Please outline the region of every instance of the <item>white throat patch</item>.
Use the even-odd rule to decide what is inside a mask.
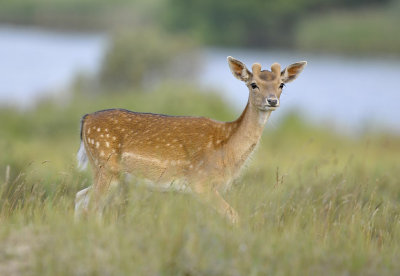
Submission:
[[[258,123],[263,126],[267,123],[268,120],[271,113],[271,111],[259,111],[259,118]]]

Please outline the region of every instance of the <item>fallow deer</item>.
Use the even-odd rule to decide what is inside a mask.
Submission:
[[[202,201],[212,206],[221,214],[225,216],[233,223],[237,223],[239,219],[237,212],[222,198],[221,193],[229,188],[233,180],[238,177],[242,168],[258,144],[265,125],[272,111],[276,110],[280,104],[280,98],[284,84],[290,82],[296,78],[306,65],[305,61],[294,63],[281,71],[281,66],[277,63],[272,64],[271,71],[262,70],[259,63],[253,64],[251,73],[242,62],[228,56],[228,64],[234,76],[245,83],[249,91],[248,103],[238,119],[231,122],[221,122],[202,117],[178,116],[134,112],[122,109],[112,109],[99,111],[83,116],[81,123],[81,144],[78,154],[79,167],[84,168],[89,160],[94,176],[93,185],[76,193],[75,211],[77,218],[92,205],[94,210],[101,214],[105,200],[111,189],[119,184],[121,175],[132,175],[151,187],[163,190],[175,190],[192,193]]]

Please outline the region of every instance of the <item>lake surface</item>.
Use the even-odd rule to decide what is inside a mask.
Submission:
[[[24,108],[33,105],[39,98],[54,93],[58,93],[69,86],[78,73],[83,72],[87,74],[96,73],[100,65],[104,53],[107,46],[107,37],[103,34],[63,32],[54,32],[33,28],[19,28],[11,26],[0,26],[0,102],[2,105],[9,104]]]
[[[239,111],[246,105],[248,95],[247,88],[232,76],[227,64],[226,57],[230,55],[246,63],[250,69],[253,62],[260,62],[266,70],[274,62],[279,62],[283,67],[297,61],[305,60],[309,63],[298,79],[286,86],[281,97],[281,106],[271,117],[270,127],[274,128],[280,119],[290,112],[296,111],[309,121],[337,129],[342,132],[356,133],[371,129],[382,129],[400,134],[400,92],[396,81],[400,73],[400,58],[345,57],[292,52],[266,51],[256,51],[233,49],[207,48],[202,53],[203,66],[199,73],[198,81],[199,85],[217,91]],[[10,26],[0,26],[0,103],[4,105],[11,104],[24,108],[34,104],[36,100],[50,94],[59,93],[67,88],[78,73],[95,74],[98,70],[108,42],[106,34],[62,33],[30,28],[18,28]]]

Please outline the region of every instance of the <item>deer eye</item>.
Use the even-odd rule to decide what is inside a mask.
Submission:
[[[281,83],[279,87],[280,89],[284,89],[282,88],[286,85],[283,83]]]
[[[255,83],[251,83],[252,90],[253,89],[259,88],[258,87],[256,83]]]

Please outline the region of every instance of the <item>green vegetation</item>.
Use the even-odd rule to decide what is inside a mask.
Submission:
[[[204,43],[243,46],[299,46],[305,49],[335,51],[340,49],[353,52],[381,50],[397,52],[400,48],[396,33],[398,6],[376,10],[357,10],[364,1],[282,1],[274,3],[262,1],[206,1],[154,0],[150,1],[108,0],[6,0],[1,3],[0,21],[5,22],[66,28],[111,30],[114,37],[98,78],[91,83],[84,78],[77,81],[69,99],[61,102],[50,100],[42,101],[32,110],[18,111],[12,108],[0,107],[0,275],[299,275],[400,275],[400,166],[400,136],[380,134],[367,134],[356,138],[342,137],[326,129],[311,127],[292,115],[276,127],[268,124],[259,148],[248,167],[225,196],[241,216],[241,224],[234,228],[210,208],[201,204],[189,195],[152,192],[129,182],[122,206],[111,206],[101,225],[92,216],[85,221],[73,222],[74,199],[76,192],[91,184],[90,171],[77,172],[75,157],[79,144],[79,121],[82,115],[101,109],[116,107],[137,111],[181,115],[207,116],[219,120],[233,120],[237,115],[214,93],[196,90],[191,84],[165,83],[165,76],[178,71],[170,65],[183,53],[192,49],[198,39]],[[347,7],[348,3],[352,11],[332,13],[336,8]],[[331,16],[313,16],[317,11]]]
[[[346,7],[353,8],[372,3],[384,3],[387,1],[361,1],[357,0],[345,1],[321,0],[322,1],[306,0],[297,0],[271,1],[255,0],[241,1],[221,0],[217,1],[209,0],[194,0],[190,1],[182,0],[166,0],[165,12],[161,16],[169,30],[194,33],[203,39],[207,44],[215,44],[228,46],[257,47],[284,47],[288,48],[293,46],[296,27],[303,17],[313,16],[314,12],[326,9],[329,10]]]
[[[194,43],[189,41],[184,37],[171,35],[167,35],[159,30],[147,28],[133,31],[125,30],[116,32],[111,40],[111,45],[107,51],[102,65],[102,69],[99,75],[99,79],[103,88],[140,87],[140,86],[151,87],[162,79],[187,75],[188,71],[184,72],[182,68],[186,69],[190,67],[195,68],[195,60],[194,47]],[[172,66],[179,61],[179,66]]]
[[[75,192],[90,184],[90,172],[78,172],[75,168],[75,154],[79,145],[79,119],[85,113],[105,108],[116,107],[180,115],[184,114],[203,115],[222,120],[232,120],[235,116],[218,97],[210,93],[200,93],[186,86],[170,84],[160,86],[152,93],[120,93],[117,98],[112,94],[95,94],[82,91],[75,92],[69,103],[62,105],[49,101],[43,102],[34,110],[22,112],[4,108],[0,110],[0,137],[0,245],[0,275],[26,274],[31,275],[302,275],[396,275],[400,273],[400,165],[398,161],[400,137],[386,135],[368,135],[358,138],[344,138],[323,129],[312,128],[291,115],[275,129],[268,124],[259,148],[242,177],[225,196],[241,214],[241,226],[233,227],[211,209],[200,204],[192,196],[173,193],[158,193],[130,185],[126,195],[126,204],[118,209],[119,215],[109,214],[101,226],[93,218],[77,223],[73,222],[73,208]]]
[[[99,30],[113,32],[123,29],[133,33],[143,30],[149,31],[143,39],[159,35],[170,36],[178,34],[196,42],[206,45],[219,45],[233,47],[274,48],[300,48],[306,50],[345,52],[380,53],[392,52],[399,54],[400,50],[396,27],[399,23],[400,7],[399,0],[318,0],[297,0],[271,1],[255,0],[241,1],[221,0],[217,1],[211,0],[119,0],[115,1],[95,0],[3,0],[0,5],[0,23],[7,23],[42,26],[52,28],[82,30]]]
[[[298,48],[320,52],[335,52],[358,53],[373,53],[378,51],[386,53],[399,53],[400,49],[400,38],[397,34],[400,21],[400,5],[387,9],[366,9],[355,11],[344,11],[320,15],[303,20],[296,33]]]
[[[130,0],[117,0],[112,2],[105,0],[6,0],[1,2],[0,7],[0,22],[7,23],[30,25],[36,25],[53,28],[68,29],[104,29],[116,22],[124,19],[128,15],[123,11],[128,8]],[[136,15],[133,8],[129,8],[131,15]]]

